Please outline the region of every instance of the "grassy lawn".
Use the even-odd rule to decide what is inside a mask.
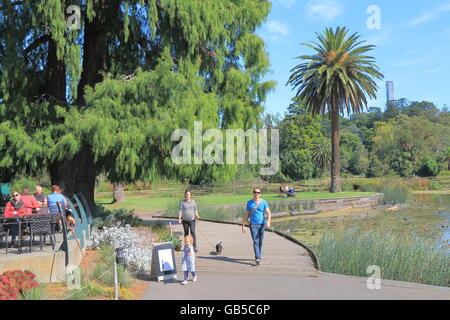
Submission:
[[[165,210],[179,201],[183,197],[173,197],[169,196],[165,197],[151,197],[140,195],[127,195],[125,201],[119,204],[108,204],[112,202],[112,197],[106,197],[103,195],[96,198],[96,202],[103,204],[107,209],[122,208],[133,209],[137,211],[156,211]],[[304,199],[327,198],[343,197],[362,196],[376,194],[372,192],[343,192],[338,194],[325,192],[302,192],[297,194],[297,198],[281,198],[276,194],[264,194],[262,198],[270,202],[271,201],[287,200],[298,199]],[[198,202],[200,207],[201,206],[205,207],[232,204],[242,204],[251,199],[251,195],[209,195],[205,196],[197,196],[193,198]]]

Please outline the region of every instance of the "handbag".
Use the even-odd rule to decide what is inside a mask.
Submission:
[[[255,207],[254,209],[249,215],[248,219],[250,220],[252,215],[254,214],[259,206],[262,202],[262,199]]]

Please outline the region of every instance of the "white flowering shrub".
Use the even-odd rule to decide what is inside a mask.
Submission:
[[[91,242],[90,248],[96,250],[105,245],[110,245],[115,248],[123,247],[124,249],[125,264],[138,272],[149,272],[151,268],[151,262],[152,252],[151,247],[153,240],[144,232],[132,229],[130,225],[126,225],[125,227],[111,227],[93,231],[90,238]]]

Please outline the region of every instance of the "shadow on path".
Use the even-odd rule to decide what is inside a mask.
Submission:
[[[219,256],[217,255],[212,257],[204,256],[197,256],[197,259],[213,260],[241,264],[247,265],[254,266],[254,263],[244,262],[245,261],[255,261],[251,259],[236,259],[224,256]]]

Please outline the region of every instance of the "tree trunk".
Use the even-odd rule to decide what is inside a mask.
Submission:
[[[113,203],[120,203],[124,201],[124,189],[123,184],[119,183],[114,183],[113,186]]]
[[[51,39],[50,38],[48,48],[48,56],[47,63],[48,81],[44,89],[46,93],[57,99],[62,102],[66,102],[66,90],[67,86],[66,81],[66,68],[64,60],[58,60],[57,55],[57,46],[55,40]]]
[[[331,182],[329,192],[334,193],[341,192],[340,177],[339,178],[340,172],[340,149],[339,142],[340,138],[339,129],[339,113],[337,108],[332,108],[331,115],[331,139],[332,147],[331,170]]]
[[[95,3],[94,8],[96,14],[92,21],[87,20],[84,27],[83,62],[83,68],[79,84],[77,90],[77,102],[80,107],[84,105],[84,92],[87,85],[93,87],[97,83],[102,81],[101,71],[106,71],[106,58],[108,54],[107,45],[107,25],[116,23],[121,1],[119,0],[101,0]],[[69,196],[75,193],[83,193],[91,209],[95,207],[94,197],[96,172],[93,152],[89,144],[82,141],[82,146],[79,152],[71,159],[67,159],[53,163],[50,169],[52,184],[56,184],[64,187],[64,194]]]
[[[94,201],[95,181],[96,173],[95,175],[94,156],[88,145],[84,145],[81,149],[73,158],[55,162],[50,168],[51,180],[52,185],[55,184],[59,186],[63,189],[64,195],[71,196],[77,193],[81,193],[85,196],[89,206],[92,210],[95,205]]]

